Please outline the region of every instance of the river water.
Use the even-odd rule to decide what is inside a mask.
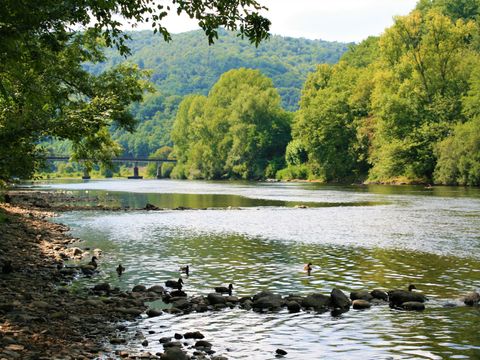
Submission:
[[[148,203],[164,208],[189,207],[185,210],[106,212],[71,212],[62,214],[59,220],[71,226],[73,234],[83,240],[79,247],[99,247],[105,252],[100,261],[100,276],[79,280],[81,286],[104,281],[128,290],[137,284],[154,285],[179,276],[178,266],[190,264],[191,272],[184,289],[190,294],[209,294],[214,286],[234,284],[234,296],[252,295],[262,290],[270,290],[281,294],[322,292],[327,295],[335,286],[347,293],[354,290],[405,288],[412,283],[430,299],[424,312],[402,312],[381,305],[365,311],[352,310],[338,316],[328,313],[303,312],[290,315],[286,310],[278,313],[261,314],[238,309],[179,316],[168,315],[136,321],[134,328],[142,331],[150,344],[145,348],[133,341],[128,346],[154,352],[162,350],[159,337],[198,330],[213,342],[215,352],[231,359],[274,359],[277,347],[286,350],[288,359],[466,359],[480,359],[480,307],[444,307],[444,303],[459,298],[463,293],[480,289],[480,189],[438,187],[350,186],[329,186],[307,183],[269,183],[203,182],[160,180],[113,180],[48,184],[41,187],[67,190],[92,201],[115,203],[125,207],[142,208]],[[120,279],[114,271],[119,262],[128,270]],[[314,269],[310,277],[303,272],[303,265],[312,261]]]

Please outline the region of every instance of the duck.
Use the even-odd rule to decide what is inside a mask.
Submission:
[[[411,290],[417,289],[415,285],[411,284],[408,288],[408,291],[404,290],[392,290],[387,292],[389,301],[391,306],[396,307],[400,306],[406,302],[418,302],[422,303],[428,300],[426,296],[420,293],[415,292]]]
[[[181,290],[183,283],[183,282],[182,278],[179,278],[178,281],[172,280],[168,280],[165,282],[165,286],[171,288]]]
[[[188,278],[189,274],[189,265],[185,265],[187,266],[181,266],[179,269],[179,270],[181,273],[185,273]]]
[[[220,294],[228,293],[229,296],[232,296],[233,285],[231,284],[229,284],[228,287],[222,287],[224,286],[214,288],[216,293],[222,293]]]
[[[121,276],[125,270],[125,266],[124,268],[120,263],[116,269],[116,273],[117,271],[118,276]]]
[[[98,265],[97,262],[98,258],[95,256],[93,256],[90,262],[84,265],[81,265],[80,268],[83,274],[88,275],[92,275],[96,270]]]
[[[307,275],[309,276],[311,275],[312,267],[312,263],[310,262],[304,266],[304,270],[307,271]]]

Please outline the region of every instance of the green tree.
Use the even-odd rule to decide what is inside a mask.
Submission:
[[[460,21],[454,22],[449,18],[436,10],[431,10],[424,14],[419,11],[413,11],[410,15],[397,18],[394,25],[386,31],[380,40],[381,62],[375,78],[375,86],[372,97],[372,107],[377,119],[370,160],[373,165],[369,178],[374,181],[388,181],[398,179],[409,181],[431,181],[436,161],[434,150],[436,143],[444,138],[455,123],[463,120],[461,99],[468,89],[468,80],[472,69],[471,64],[478,55],[472,50],[468,39],[475,30],[475,23]]]
[[[0,121],[0,180],[9,180],[12,176],[29,177],[40,163],[42,150],[36,145],[44,138],[52,137],[71,140],[77,157],[89,157],[105,160],[119,151],[107,130],[113,124],[127,130],[133,130],[134,122],[127,108],[130,102],[140,100],[146,87],[145,74],[133,66],[124,65],[97,76],[91,75],[80,65],[86,62],[97,62],[103,60],[101,49],[102,45],[117,47],[123,55],[130,51],[125,42],[129,35],[120,32],[121,19],[132,22],[152,22],[152,28],[169,41],[171,37],[167,29],[163,26],[165,18],[172,13],[185,13],[196,19],[211,43],[218,35],[217,28],[222,25],[231,30],[238,30],[253,42],[257,43],[268,36],[269,21],[258,14],[262,7],[254,0],[238,1],[222,0],[196,1],[172,0],[171,5],[156,4],[153,0],[138,1],[128,0],[101,2],[90,0],[53,1],[49,0],[27,1],[4,0],[1,5],[0,18]],[[82,32],[71,31],[76,27],[80,28]]]
[[[280,107],[280,98],[273,86],[272,81],[255,70],[239,69],[226,72],[215,85],[207,97],[197,96],[187,97],[180,105],[173,128],[172,135],[178,163],[171,176],[179,177],[217,179],[222,178],[239,178],[248,179],[265,177],[265,168],[270,164],[272,168],[274,160],[284,155],[285,147],[290,138],[290,116]]]

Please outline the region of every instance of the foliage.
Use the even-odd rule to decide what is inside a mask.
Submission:
[[[476,118],[463,124],[458,124],[455,128],[453,133],[438,144],[438,160],[435,171],[435,182],[442,184],[469,185],[474,186],[480,186],[480,117]]]
[[[132,53],[128,61],[136,63],[139,67],[152,70],[151,80],[163,96],[174,95],[184,96],[195,93],[206,95],[222,74],[230,70],[242,67],[256,69],[272,79],[282,98],[282,105],[289,111],[297,110],[301,87],[309,72],[314,70],[317,63],[335,63],[347,49],[347,44],[317,40],[300,39],[278,36],[272,36],[256,47],[241,39],[234,33],[221,30],[214,46],[209,46],[201,31],[195,31],[172,35],[172,42],[166,43],[146,31],[129,33],[132,39],[127,43]],[[106,50],[106,62],[85,65],[88,70],[95,74],[122,62],[121,56],[112,50]]]
[[[290,116],[280,107],[280,98],[270,79],[260,74],[259,70],[239,69],[226,72],[214,86],[207,97],[199,95],[189,96],[181,103],[174,124],[172,135],[174,142],[174,149],[178,162],[171,176],[182,178],[201,178],[210,179],[231,178],[254,179],[263,178],[268,165],[270,174],[278,165],[274,164],[278,157],[283,157],[285,147],[290,138]]]
[[[172,159],[172,154],[173,148],[169,146],[163,146],[148,157],[153,158]],[[160,177],[169,177],[174,165],[171,163],[162,163],[160,169]],[[158,164],[154,163],[149,163],[147,166],[146,172],[148,176],[153,178],[157,177],[157,170]]]
[[[300,105],[293,126],[293,139],[287,148],[286,157],[288,167],[277,174],[280,178],[298,177],[300,170],[308,169],[308,176],[325,181],[361,180],[368,176],[370,182],[430,182],[434,179],[440,183],[475,184],[478,154],[477,140],[480,93],[479,69],[480,61],[478,34],[479,26],[474,20],[479,16],[479,1],[465,0],[455,2],[450,0],[420,1],[416,9],[406,16],[396,18],[394,25],[378,38],[371,37],[358,45],[351,46],[337,65],[322,65],[308,77],[303,90]],[[305,149],[307,155],[299,159],[299,145]],[[465,151],[460,141],[465,138]]]
[[[172,13],[185,13],[196,19],[210,42],[218,37],[217,28],[222,25],[231,30],[238,30],[251,41],[257,44],[268,36],[269,21],[258,14],[263,8],[254,0],[220,0],[196,1],[172,0],[170,5],[157,4],[152,0],[137,1],[131,0],[100,2],[92,0],[80,1],[74,0],[57,2],[50,0],[23,1],[3,0],[0,15],[0,120],[0,180],[8,180],[14,177],[30,177],[35,169],[41,165],[42,148],[36,145],[45,138],[71,139],[75,158],[90,158],[106,160],[119,151],[107,129],[113,125],[129,131],[133,129],[134,121],[127,108],[129,103],[141,100],[143,92],[146,88],[145,73],[134,66],[122,65],[112,68],[101,74],[91,75],[80,65],[86,62],[94,63],[104,60],[101,50],[102,45],[117,47],[122,55],[127,54],[130,50],[124,41],[130,37],[120,31],[121,20],[136,22],[152,21],[152,27],[167,40],[172,38],[163,24],[166,17]],[[74,32],[73,28],[79,28],[82,32]]]

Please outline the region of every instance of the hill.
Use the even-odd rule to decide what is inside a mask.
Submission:
[[[246,40],[238,37],[232,32],[220,31],[218,40],[210,47],[202,32],[198,30],[174,35],[170,43],[164,42],[161,36],[155,35],[150,31],[130,32],[132,40],[127,43],[131,50],[131,56],[126,59],[130,62],[136,63],[142,68],[151,69],[153,73],[151,80],[163,95],[185,95],[195,93],[206,94],[223,73],[241,67],[257,69],[272,79],[283,100],[283,106],[288,110],[296,110],[302,87],[308,73],[314,70],[317,64],[326,63],[335,64],[348,48],[348,44],[318,40],[274,36],[260,44],[257,48]],[[106,52],[107,62],[85,66],[94,74],[126,60],[114,50],[109,48]]]

